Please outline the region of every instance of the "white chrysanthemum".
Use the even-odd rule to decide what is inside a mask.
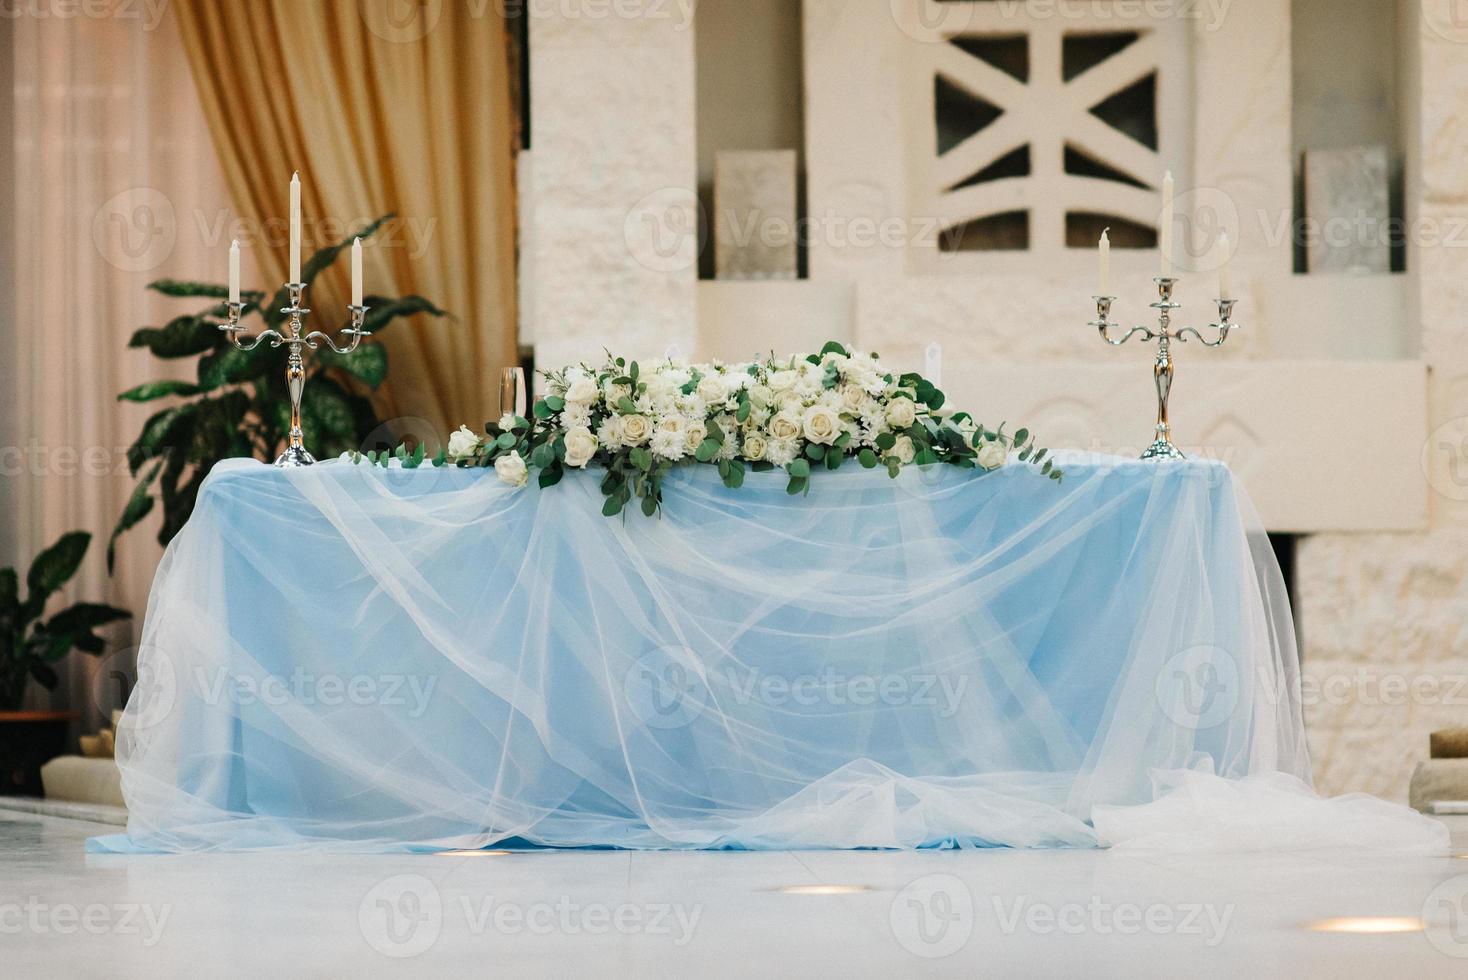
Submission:
[[[681,459],[686,454],[685,437],[681,430],[669,430],[659,429],[653,433],[651,441],[651,449],[656,456],[675,461]]]
[[[674,401],[678,409],[683,415],[692,418],[706,418],[709,412],[708,405],[700,395],[696,393],[688,395],[681,395]]]
[[[600,425],[596,431],[598,442],[609,451],[615,451],[624,447],[623,434],[624,417],[614,415],[609,417]]]
[[[776,466],[783,467],[795,459],[799,450],[799,445],[796,439],[788,439],[770,438],[767,443],[764,454],[764,459]]]
[[[571,429],[581,427],[589,428],[591,424],[592,412],[590,405],[585,403],[568,403],[560,415],[561,426],[566,429]]]

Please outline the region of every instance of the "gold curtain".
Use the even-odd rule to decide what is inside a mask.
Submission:
[[[514,116],[505,26],[494,6],[457,3],[404,4],[394,0],[179,0],[172,4],[236,208],[259,232],[249,240],[269,286],[285,281],[288,183],[293,170],[301,173],[305,257],[367,219],[392,210],[398,219],[364,247],[368,294],[422,294],[455,318],[400,321],[384,334],[391,365],[379,408],[395,416],[425,418],[441,433],[497,415],[499,367],[515,364]],[[318,279],[309,298],[315,324],[341,322],[349,276],[345,259]]]

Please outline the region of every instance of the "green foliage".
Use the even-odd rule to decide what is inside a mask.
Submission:
[[[560,482],[567,466],[567,439],[573,440],[573,465],[604,467],[602,514],[619,517],[635,497],[643,514],[651,516],[661,511],[663,481],[674,465],[716,465],[724,487],[739,489],[747,471],[759,473],[784,469],[788,495],[807,495],[820,472],[836,471],[850,458],[869,471],[881,467],[894,479],[907,466],[951,465],[960,469],[990,471],[1004,466],[1011,455],[1057,483],[1063,477],[1025,427],[1008,436],[1004,424],[990,431],[965,412],[942,411],[946,397],[932,382],[916,373],[897,375],[883,371],[874,354],[857,358],[835,341],[803,359],[776,359],[744,365],[666,363],[641,370],[638,363],[609,355],[600,368],[584,364],[544,373],[549,394],[533,403],[528,417],[486,424],[484,437],[459,446],[456,458],[437,460],[463,467],[508,464],[506,478],[515,483],[521,469],[538,470],[537,484],[544,489]],[[672,391],[694,400],[704,414],[701,420],[673,401]],[[799,412],[774,404],[794,393]],[[367,461],[386,465],[391,455],[368,453]],[[792,375],[807,389],[801,394]],[[655,417],[666,413],[666,425]]]
[[[25,578],[26,594],[22,600],[19,576],[15,568],[0,568],[0,710],[17,708],[28,680],[33,679],[48,688],[54,688],[59,679],[52,665],[76,648],[95,655],[104,652],[104,639],[93,631],[99,627],[131,617],[129,611],[97,603],[77,603],[43,620],[46,602],[75,575],[90,544],[90,533],[70,532],[36,556]]]
[[[217,461],[240,456],[273,461],[288,439],[289,398],[284,377],[289,348],[265,343],[248,352],[235,349],[220,328],[226,317],[227,286],[161,279],[147,288],[174,298],[213,301],[201,311],[176,317],[162,327],[136,330],[129,344],[166,360],[196,359],[193,379],[149,382],[119,394],[119,400],[135,402],[170,401],[146,421],[127,454],[130,471],[138,481],[108,543],[108,567],[112,567],[118,538],[161,506],[164,514],[158,541],[166,545],[188,520],[203,481]],[[381,423],[363,389],[377,389],[388,375],[388,356],[385,347],[368,341],[350,355],[339,355],[324,346],[308,357],[302,424],[306,445],[321,459],[356,449]],[[398,318],[422,314],[441,318],[445,313],[420,295],[397,297],[367,296],[364,329],[376,333]],[[281,308],[289,304],[283,288],[267,301],[264,291],[242,291],[242,322],[252,335],[262,329],[285,327]],[[358,236],[366,240],[393,216],[389,214],[311,257],[302,268],[303,281],[311,284]],[[326,328],[308,321],[307,330]]]

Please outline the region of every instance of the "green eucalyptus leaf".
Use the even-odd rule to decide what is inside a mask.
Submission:
[[[869,448],[862,448],[858,455],[858,460],[863,467],[868,469],[875,468],[878,464],[879,460],[875,452]]]
[[[810,466],[808,461],[803,459],[795,459],[786,468],[788,473],[794,477],[808,477],[810,474]]]

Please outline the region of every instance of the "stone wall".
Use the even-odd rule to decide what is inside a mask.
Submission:
[[[1319,788],[1331,794],[1359,789],[1404,801],[1413,764],[1427,755],[1427,733],[1447,726],[1468,726],[1468,235],[1449,235],[1446,230],[1468,228],[1468,27],[1454,26],[1449,3],[1401,3],[1407,62],[1414,66],[1406,108],[1412,115],[1407,214],[1417,229],[1408,259],[1416,292],[1422,353],[1429,367],[1429,435],[1421,450],[1421,475],[1429,489],[1429,529],[1423,533],[1396,535],[1318,535],[1302,542],[1297,563],[1297,604],[1306,686],[1306,718]],[[1362,467],[1372,466],[1370,450],[1363,446]]]

